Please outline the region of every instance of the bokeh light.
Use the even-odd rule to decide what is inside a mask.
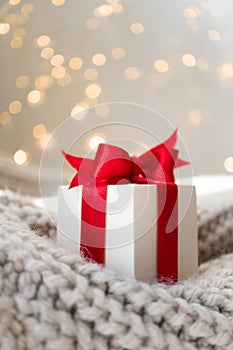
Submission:
[[[231,156],[230,156],[226,158],[224,162],[224,167],[227,172],[233,173],[233,157]]]
[[[188,120],[190,124],[194,126],[198,126],[202,123],[203,119],[203,115],[201,111],[200,110],[195,108],[196,109],[191,109],[188,114]]]
[[[20,113],[20,112],[22,109],[22,105],[20,101],[19,100],[16,100],[12,101],[9,105],[9,112],[12,114],[16,114]]]
[[[103,135],[94,135],[96,136],[92,136],[89,140],[88,145],[91,150],[96,150],[100,143],[104,143],[105,141],[105,137],[104,139]]]
[[[139,78],[140,74],[139,70],[137,70],[139,69],[133,66],[130,66],[132,67],[127,67],[129,68],[125,69],[124,73],[126,78],[130,80],[135,80]]]
[[[26,16],[33,12],[34,7],[33,4],[29,3],[27,3],[23,5],[21,9],[21,13]]]
[[[0,23],[0,35],[4,35],[8,33],[10,29],[10,25],[7,23]]]
[[[91,84],[87,86],[85,90],[85,94],[89,97],[92,98],[96,98],[100,95],[102,90],[100,86],[97,84]]]
[[[97,70],[93,68],[88,68],[90,69],[86,69],[84,73],[85,80],[86,79],[88,80],[91,81],[95,80],[98,76],[98,72]]]
[[[44,124],[37,124],[33,129],[33,134],[34,138],[39,139],[43,137],[47,134],[47,130]]]
[[[114,59],[119,60],[125,57],[125,50],[123,48],[117,47],[119,48],[114,48],[111,50],[111,54]]]
[[[39,47],[44,47],[49,45],[51,41],[50,37],[47,35],[42,35],[38,37],[36,42]]]
[[[169,70],[169,66],[167,61],[163,59],[159,59],[154,62],[154,67],[158,72],[163,73],[167,72]]]
[[[43,150],[47,147],[49,142],[50,142],[52,134],[51,136],[51,133],[47,133],[47,134],[43,136],[38,140],[38,144],[41,149]],[[52,142],[50,145],[52,146]]]
[[[29,83],[29,79],[28,76],[24,75],[17,77],[16,82],[16,87],[22,89],[27,87]]]
[[[218,74],[219,78],[223,80],[228,79],[233,77],[233,64],[229,63],[225,63],[223,64],[219,67],[217,73],[218,71]]]
[[[36,104],[40,102],[42,97],[41,92],[37,90],[34,90],[30,91],[27,97],[28,102],[31,104]]]
[[[50,63],[54,66],[62,65],[64,62],[64,56],[60,54],[57,54],[55,55],[51,58]]]
[[[100,53],[95,54],[92,58],[92,61],[95,65],[100,66],[104,65],[106,61],[106,56]]]
[[[65,87],[69,85],[71,81],[71,77],[70,74],[66,73],[65,75],[60,78],[57,79],[57,84],[62,87]]]
[[[72,109],[71,112],[71,116],[73,119],[80,120],[84,118],[86,114],[88,106],[88,104],[84,102],[79,102],[81,103],[77,103]]]
[[[183,64],[187,67],[194,67],[196,64],[196,59],[192,54],[188,53],[184,54],[183,53],[182,60]]]
[[[140,34],[144,32],[144,27],[141,23],[135,22],[137,23],[133,23],[130,25],[130,29],[133,34]]]
[[[117,14],[121,13],[123,10],[123,6],[119,3],[115,1],[116,2],[113,2],[111,6],[112,6],[112,13]]]
[[[35,80],[35,85],[36,89],[41,90],[46,89],[52,86],[53,82],[53,78],[49,75],[42,75],[38,76]]]
[[[11,116],[9,112],[7,111],[3,111],[5,112],[0,113],[0,125],[6,125],[10,122],[11,118]]]
[[[105,4],[100,6],[95,10],[95,14],[98,16],[107,16],[111,15],[111,14],[113,11],[112,6],[108,4]]]
[[[27,163],[28,159],[28,155],[24,150],[20,149],[15,152],[13,157],[16,164],[19,165],[25,165]]]
[[[183,10],[183,14],[186,18],[190,18],[192,19],[197,17],[197,12],[194,8],[188,7]]]
[[[11,40],[10,45],[12,48],[18,48],[22,47],[23,43],[23,38],[21,37],[15,37]]]
[[[52,4],[55,6],[62,6],[65,2],[65,0],[52,0]]]
[[[83,65],[83,60],[81,58],[77,57],[72,57],[74,58],[70,59],[69,63],[69,67],[74,70],[79,70]]]
[[[208,32],[208,36],[210,40],[215,41],[219,41],[220,39],[220,35],[218,31],[214,30],[209,30]]]
[[[41,57],[45,59],[50,59],[54,54],[54,49],[50,47],[45,47],[41,52]]]
[[[22,1],[20,0],[9,0],[9,4],[13,6],[17,5]]]
[[[85,26],[89,29],[94,30],[98,28],[100,24],[99,20],[95,18],[91,18],[87,20],[85,24]]]
[[[65,67],[61,66],[56,66],[52,69],[51,73],[52,77],[58,79],[62,78],[64,75],[65,77],[66,71]]]

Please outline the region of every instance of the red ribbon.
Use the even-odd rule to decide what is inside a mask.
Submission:
[[[178,238],[178,228],[177,187],[175,184],[174,169],[190,163],[178,158],[178,150],[174,149],[177,141],[177,129],[169,139],[144,153],[140,157],[130,156],[128,152],[119,147],[107,144],[101,144],[99,145],[94,159],[76,157],[72,155],[62,152],[64,156],[71,166],[77,170],[77,173],[71,181],[70,188],[83,184],[82,205],[81,238],[81,250],[84,256],[97,262],[98,263],[105,264],[105,234],[106,206],[107,186],[111,184],[121,184],[127,182],[141,184],[158,184],[158,196],[157,201],[160,215],[158,219],[158,234],[157,273],[163,280],[168,278],[177,281],[178,269],[178,254],[177,250]],[[166,235],[166,227],[172,211],[173,213],[173,219],[176,223],[172,232]]]

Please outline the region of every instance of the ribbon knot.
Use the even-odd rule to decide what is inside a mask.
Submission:
[[[62,151],[63,155],[70,164],[77,172],[70,184],[70,188],[83,184],[114,184],[121,183],[125,180],[132,183],[144,184],[151,183],[175,183],[174,169],[190,163],[179,158],[178,159],[179,151],[175,147],[177,140],[177,128],[175,131],[166,141],[138,156],[130,156],[128,152],[120,147],[107,144],[99,144],[96,154],[94,159],[84,158],[77,157],[66,153]]]

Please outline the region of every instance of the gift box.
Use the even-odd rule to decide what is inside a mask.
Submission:
[[[178,185],[175,183],[174,168],[188,164],[178,157],[178,152],[174,147],[177,140],[177,130],[173,135],[165,142],[147,151],[139,157],[131,156],[126,151],[119,147],[107,144],[100,144],[98,148],[94,159],[82,158],[63,153],[67,160],[77,171],[69,187],[60,185],[58,193],[59,208],[58,213],[58,244],[74,252],[78,252],[89,260],[94,261],[118,272],[127,277],[134,277],[144,281],[175,282],[180,279],[193,275],[197,270],[198,261],[197,254],[197,229],[195,188],[191,186]]]
[[[107,267],[127,277],[133,277],[148,282],[152,281],[175,282],[180,279],[190,276],[197,271],[197,230],[195,189],[191,186],[180,185],[174,188],[167,193],[167,185],[148,185],[129,184],[125,185],[107,185],[105,224],[104,233],[101,227],[93,227],[90,233],[94,235],[94,241],[82,234],[82,215],[83,189],[82,185],[70,189],[66,186],[60,186],[58,193],[59,204],[58,217],[58,244],[74,252],[81,252],[90,259],[95,261],[99,259],[99,248],[101,251],[102,263]],[[177,192],[177,201],[174,205],[174,192]],[[189,205],[184,215],[184,207],[188,201]],[[171,228],[169,231],[169,218]]]

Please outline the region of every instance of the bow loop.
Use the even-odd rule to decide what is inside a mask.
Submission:
[[[126,179],[130,181],[133,168],[133,163],[132,165],[131,159],[128,152],[119,147],[107,144],[99,144],[94,161],[93,168],[93,175],[97,182],[107,182],[113,184],[117,182],[122,179]]]
[[[77,172],[70,185],[70,188],[82,184],[116,184],[121,180],[126,180],[132,183],[144,184],[149,183],[155,183],[159,182],[166,183],[175,183],[174,169],[181,166],[190,164],[190,163],[179,158],[178,157],[179,151],[174,148],[177,141],[177,128],[174,133],[163,143],[147,151],[138,157],[129,155],[127,151],[117,146],[106,144],[99,144],[96,154],[94,159],[76,157],[68,154],[63,151],[63,155],[71,165]]]

